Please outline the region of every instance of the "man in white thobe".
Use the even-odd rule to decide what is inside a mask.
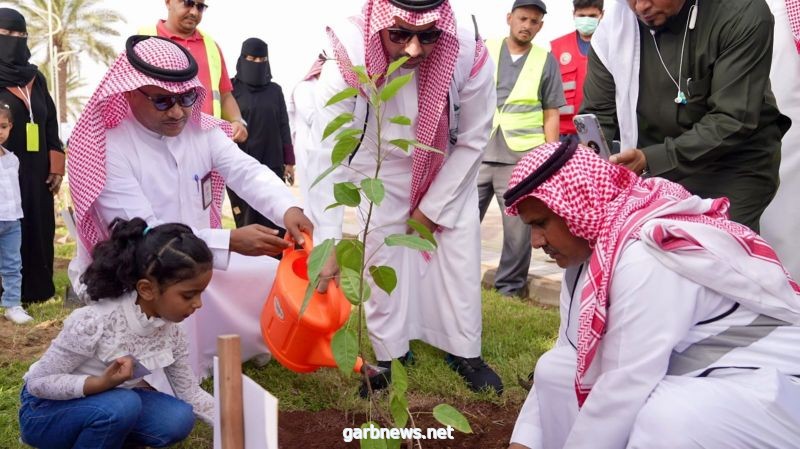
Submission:
[[[435,231],[438,249],[427,255],[402,247],[381,247],[369,264],[393,266],[398,276],[397,288],[389,295],[374,287],[371,298],[365,305],[369,333],[380,366],[388,368],[393,357],[408,361],[410,340],[419,339],[445,351],[449,365],[464,378],[467,386],[474,390],[489,388],[502,393],[502,381],[481,357],[480,239],[476,177],[491,126],[494,97],[493,67],[475,30],[457,29],[452,10],[447,0],[367,0],[362,15],[328,29],[335,61],[325,64],[316,91],[317,106],[311,140],[318,143],[328,122],[343,112],[355,113],[355,127],[362,128],[366,110],[364,98],[353,98],[325,108],[327,100],[345,88],[359,84],[350,67],[363,64],[370,75],[384,73],[389,62],[408,55],[408,61],[389,78],[414,73],[413,79],[384,106],[381,142],[386,153],[379,176],[385,185],[386,197],[372,215],[366,251],[379,247],[387,235],[406,232],[409,217]],[[376,116],[372,110],[367,117],[366,136],[349,164],[352,170],[341,167],[309,192],[308,209],[315,224],[316,242],[342,236],[342,208],[324,210],[334,202],[332,185],[357,172],[375,173]],[[310,167],[328,168],[335,139],[331,136],[309,151]],[[387,142],[397,138],[416,140],[444,151],[443,155],[413,148],[407,153]],[[388,118],[398,115],[409,117],[411,127],[388,122]],[[329,264],[322,276],[333,276],[337,269]],[[320,173],[309,173],[311,181]]]
[[[560,330],[557,345],[537,361],[532,389],[520,413],[511,440],[511,448],[650,448],[793,448],[800,439],[800,355],[794,350],[800,342],[800,287],[786,275],[772,248],[755,233],[727,219],[728,199],[702,199],[661,178],[642,179],[626,169],[601,160],[592,150],[572,143],[544,145],[518,163],[510,182],[506,213],[517,214],[533,227],[531,245],[544,250],[563,268],[571,268],[562,285]]]
[[[214,253],[214,272],[211,283],[203,294],[203,308],[183,323],[188,338],[192,367],[199,378],[207,375],[216,351],[216,336],[223,334],[240,334],[243,360],[268,352],[260,333],[259,317],[274,277],[277,261],[264,255],[277,253],[289,245],[272,231],[257,224],[234,230],[218,229],[222,188],[220,174],[230,187],[263,214],[287,229],[298,240],[302,239],[301,231],[310,232],[313,228],[282,181],[269,170],[241,151],[221,128],[224,123],[200,112],[205,90],[196,77],[197,65],[189,53],[168,39],[133,35],[128,41],[127,49],[112,66],[86,107],[70,142],[70,190],[76,209],[76,217],[81,243],[78,256],[70,265],[73,285],[81,291],[79,278],[90,260],[89,252],[95,243],[106,236],[108,224],[116,217],[127,219],[140,216],[151,226],[166,222],[179,222],[190,225]]]
[[[775,26],[772,65],[770,77],[777,104],[782,113],[790,118],[793,125],[782,138],[780,173],[780,184],[775,197],[763,214],[761,220],[761,235],[774,247],[785,267],[794,278],[800,278],[800,245],[797,234],[800,229],[800,207],[797,200],[800,195],[800,118],[800,0],[767,0],[775,19]]]

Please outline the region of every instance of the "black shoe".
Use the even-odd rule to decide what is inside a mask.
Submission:
[[[377,370],[371,373],[368,371],[369,382],[373,392],[382,390],[388,388],[391,382],[391,360],[387,361],[378,361],[377,366]],[[416,361],[412,352],[409,350],[405,355],[398,358],[404,367],[405,366],[413,365]],[[359,389],[359,395],[362,399],[366,399],[369,395],[369,388],[363,380]]]
[[[458,357],[448,353],[445,359],[449,366],[461,376],[465,380],[468,387],[473,391],[478,392],[484,389],[492,389],[498,396],[502,394],[503,390],[503,385],[501,380],[497,374],[485,363],[481,357],[469,358]]]

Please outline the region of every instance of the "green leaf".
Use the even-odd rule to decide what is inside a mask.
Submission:
[[[349,87],[338,93],[329,99],[325,106],[327,107],[349,98],[357,96],[359,92],[357,88]]]
[[[411,125],[411,121],[408,117],[400,115],[393,117],[389,119],[390,123],[409,126]]]
[[[355,66],[351,67],[351,69],[357,76],[361,84],[368,84],[370,83],[370,79],[367,74],[366,70],[364,66],[358,65],[359,66]]]
[[[343,126],[343,125],[352,121],[354,117],[352,113],[342,113],[328,123],[323,133],[322,140],[326,139],[334,132]]]
[[[433,410],[433,415],[438,422],[446,426],[450,426],[463,433],[472,433],[472,430],[467,419],[456,409],[448,404],[439,404]]]
[[[331,209],[333,209],[344,205],[342,204],[337,202],[331,204],[325,208],[325,211],[327,211]]]
[[[360,449],[388,449],[385,441],[381,439],[373,439],[369,433],[366,433],[369,428],[372,427],[378,429],[382,428],[376,423],[374,422],[367,422],[361,425],[361,427],[365,432],[365,433],[360,441]]]
[[[410,57],[406,56],[404,56],[394,61],[389,65],[385,75],[387,78],[394,72],[398,69],[410,59]]]
[[[371,288],[365,279],[362,286],[362,295],[359,295],[359,286],[361,283],[361,279],[358,271],[353,270],[349,268],[341,268],[340,273],[340,286],[347,299],[354,305],[358,305],[362,302],[366,302],[371,295]]]
[[[432,251],[436,249],[436,246],[427,240],[415,235],[399,234],[392,234],[394,235],[387,236],[384,241],[387,246],[402,246],[420,251]]]
[[[408,408],[408,402],[404,395],[397,394],[396,392],[392,392],[390,399],[390,411],[393,418],[395,427],[400,428],[405,427],[409,419]],[[392,381],[394,381],[394,371],[392,371]]]
[[[338,367],[343,374],[347,375],[352,372],[358,355],[358,342],[354,331],[344,328],[342,328],[334,334],[331,343],[331,347],[333,355]]]
[[[309,188],[309,189],[314,187],[315,186],[326,177],[336,169],[340,164],[340,162],[333,165],[327,169],[321,174],[316,178]]]
[[[338,203],[352,207],[356,207],[360,204],[361,198],[359,189],[353,182],[343,182],[334,184],[334,197]]]
[[[394,269],[388,266],[370,266],[369,271],[377,287],[378,287],[390,295],[397,285],[397,276]]]
[[[364,256],[364,247],[362,241],[355,239],[343,239],[336,245],[336,253],[337,261],[340,267],[349,268],[359,273],[362,267]]]
[[[334,248],[334,238],[324,240],[321,244],[314,247],[308,259],[307,266],[307,273],[309,281],[299,313],[299,317],[303,315],[317,286],[320,273],[324,265]]]
[[[324,240],[321,244],[316,245],[312,250],[307,263],[307,272],[309,280],[316,280],[334,248],[335,239],[332,238]]]
[[[353,153],[359,145],[360,141],[353,137],[344,137],[346,138],[339,139],[334,146],[331,156],[331,162],[335,165],[339,165]]]
[[[385,196],[385,190],[383,182],[379,179],[375,178],[364,178],[361,183],[361,188],[368,200],[372,201],[375,205],[380,206],[381,203]]]
[[[389,143],[399,148],[405,152],[408,152],[410,147],[413,147],[414,142],[410,140],[406,139],[393,139],[395,140],[390,140]]]
[[[313,295],[316,290],[316,282],[312,283],[310,281],[306,288],[301,308],[298,314],[298,320],[302,317],[305,311],[308,306]]]
[[[420,234],[421,237],[430,242],[435,246],[438,246],[436,242],[432,232],[424,225],[418,221],[413,219],[409,219],[406,223],[410,227]]]
[[[383,88],[380,92],[380,99],[385,102],[394,97],[401,88],[411,81],[412,75],[413,77],[413,72],[408,73],[408,74],[396,77],[383,87]]]
[[[392,391],[401,396],[405,397],[408,387],[408,378],[405,366],[397,359],[392,359],[391,364],[391,383]],[[408,405],[406,401],[406,408]]]
[[[427,151],[440,154],[444,154],[444,152],[438,149],[428,145],[422,143],[418,141],[413,141],[412,144],[413,146],[421,149]]]
[[[386,441],[387,445],[387,449],[400,449],[403,442],[399,439],[389,439],[387,440]]]
[[[362,130],[355,128],[347,128],[342,130],[336,135],[334,139],[338,141],[339,140],[347,138],[360,139],[360,135],[362,134]]]

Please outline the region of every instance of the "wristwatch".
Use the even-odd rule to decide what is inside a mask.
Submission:
[[[240,122],[246,129],[248,126],[248,125],[246,121],[242,118],[240,118],[233,121],[236,122]]]

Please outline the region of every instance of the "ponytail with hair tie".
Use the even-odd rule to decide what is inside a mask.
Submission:
[[[99,300],[103,298],[116,298],[135,290],[138,280],[146,278],[156,281],[162,290],[170,285],[193,277],[202,272],[211,268],[213,260],[211,252],[206,244],[192,232],[188,226],[178,223],[168,223],[150,228],[142,218],[134,218],[128,221],[117,217],[110,225],[111,235],[109,239],[96,245],[92,253],[93,261],[81,277],[81,281],[87,285],[87,293],[92,300]]]

